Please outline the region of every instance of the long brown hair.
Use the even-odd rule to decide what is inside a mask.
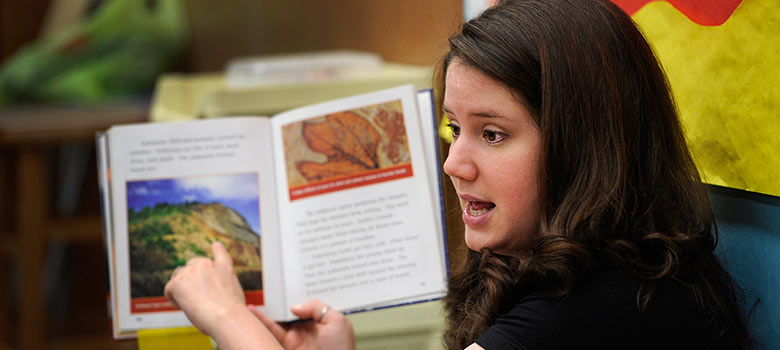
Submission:
[[[448,326],[444,339],[448,349],[464,348],[486,330],[506,307],[507,293],[530,288],[555,296],[568,294],[575,282],[599,261],[625,267],[643,281],[637,295],[637,307],[644,310],[659,281],[674,279],[686,287],[723,334],[736,333],[743,342],[742,348],[749,348],[749,337],[739,309],[736,287],[713,253],[716,243],[714,220],[706,192],[688,148],[666,78],[653,52],[629,16],[608,0],[520,0],[504,1],[463,25],[461,32],[450,39],[450,49],[439,68],[436,80],[442,97],[447,67],[454,58],[484,72],[522,96],[542,132],[542,214],[538,237],[521,259],[495,255],[488,251],[469,252],[462,269],[451,277],[447,298]]]

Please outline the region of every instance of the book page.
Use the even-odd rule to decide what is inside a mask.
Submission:
[[[276,213],[273,196],[274,178],[270,152],[268,118],[224,118],[226,119],[175,123],[145,124],[115,127],[108,132],[111,167],[111,180],[116,272],[116,308],[120,331],[189,325],[185,315],[173,307],[163,296],[164,286],[175,268],[198,256],[211,256],[210,246],[213,241],[223,242],[233,258],[234,268],[245,291],[247,302],[258,305],[275,298],[283,302],[281,275],[278,269],[278,239],[266,232],[276,232]]]
[[[278,184],[277,188],[286,290],[290,304],[302,303],[316,297],[346,312],[390,305],[402,301],[419,300],[441,296],[445,290],[446,270],[440,227],[437,223],[441,217],[435,208],[431,179],[421,133],[416,93],[412,85],[294,110],[272,118],[276,165]]]

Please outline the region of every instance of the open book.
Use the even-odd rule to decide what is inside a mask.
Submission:
[[[191,323],[163,297],[163,287],[176,267],[197,256],[209,256],[211,242],[220,241],[228,248],[248,303],[259,305],[264,313],[281,322],[295,319],[289,307],[317,298],[347,313],[440,298],[445,293],[448,270],[431,91],[416,92],[410,85],[290,110],[272,117],[236,117],[180,122],[116,126],[97,136],[99,167],[109,265],[115,338],[140,329],[186,326]]]

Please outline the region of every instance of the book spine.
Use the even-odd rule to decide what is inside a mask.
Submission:
[[[103,234],[103,242],[108,254],[110,254],[110,246],[111,220],[110,200],[109,171],[107,145],[107,135],[102,132],[96,134],[96,138],[97,174],[99,189],[100,204]]]
[[[108,303],[108,315],[112,325],[112,336],[116,340],[136,338],[135,332],[119,332],[118,321],[116,310],[116,288],[115,273],[113,229],[111,191],[110,163],[108,145],[108,133],[100,132],[96,134],[97,175],[99,190],[99,194],[104,247],[106,251],[109,288]]]

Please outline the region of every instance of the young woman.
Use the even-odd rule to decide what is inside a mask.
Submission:
[[[461,32],[450,39],[450,52],[445,56],[438,79],[443,98],[442,109],[449,119],[454,139],[443,169],[451,179],[463,209],[464,235],[469,252],[462,270],[451,278],[446,304],[449,324],[443,340],[449,349],[677,348],[748,349],[750,341],[732,280],[712,253],[716,243],[713,218],[706,193],[688,150],[666,79],[647,43],[628,16],[607,0],[517,0],[503,2],[464,25]],[[317,300],[293,309],[296,314],[318,321],[286,329],[245,307],[223,247],[214,246],[215,260],[197,259],[172,277],[165,294],[185,311],[192,321],[225,348],[264,344],[294,348],[349,348],[354,346],[351,327],[345,317]]]

